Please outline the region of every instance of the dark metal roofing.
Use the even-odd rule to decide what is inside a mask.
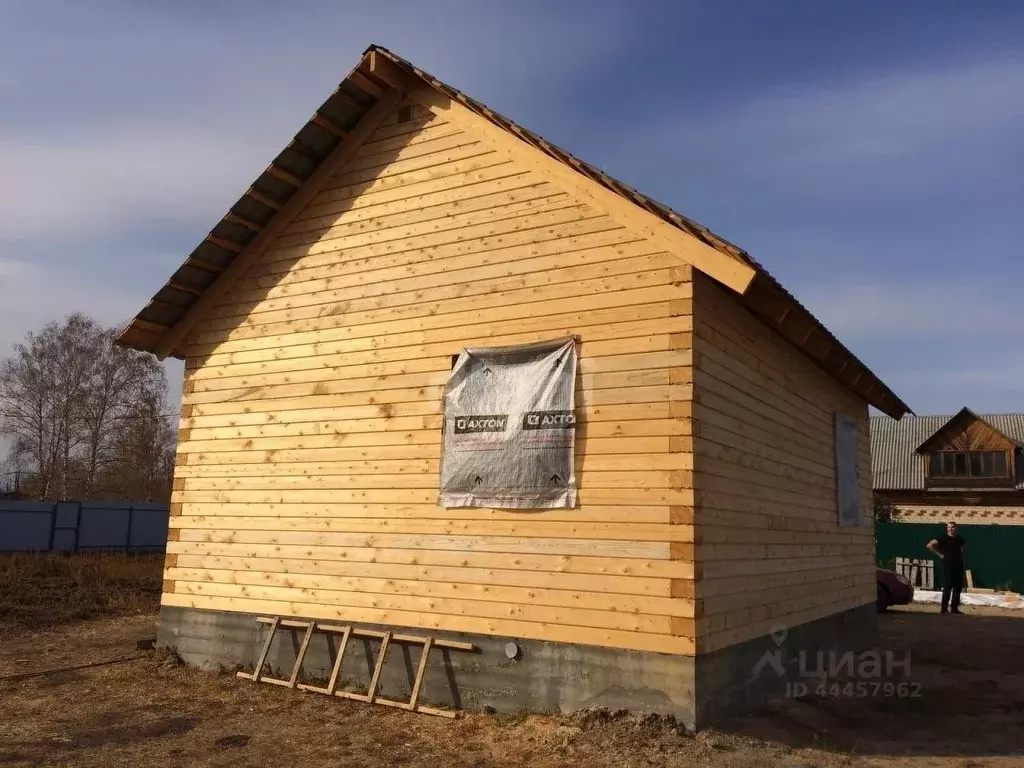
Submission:
[[[389,86],[378,79],[363,66],[374,53],[382,55],[408,75],[413,76],[543,152],[726,255],[753,268],[758,275],[742,299],[749,309],[804,351],[816,363],[881,411],[898,418],[911,409],[853,354],[749,254],[703,226],[621,182],[448,85],[381,46],[371,45],[353,70],[286,147],[252,185],[120,336],[121,344],[151,352],[162,336],[186,315],[191,306],[299,188]]]
[[[906,416],[898,421],[887,416],[871,416],[870,427],[873,486],[877,490],[924,490],[927,456],[916,452],[919,447],[958,414],[933,416]],[[979,418],[1015,442],[1024,443],[1024,413],[1008,414],[978,414]],[[1024,488],[1024,477],[1017,487]]]

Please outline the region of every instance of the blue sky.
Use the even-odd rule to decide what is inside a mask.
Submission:
[[[0,50],[0,355],[32,328],[76,309],[117,325],[137,311],[335,86],[370,42],[379,43],[746,248],[919,413],[952,413],[965,404],[981,412],[1024,411],[1024,303],[1018,299],[1024,195],[1024,4],[1009,2],[870,1],[538,2],[70,2],[4,0]],[[179,385],[181,365],[169,367],[173,389]]]

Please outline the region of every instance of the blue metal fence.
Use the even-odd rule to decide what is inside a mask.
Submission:
[[[106,550],[137,551],[163,551],[166,547],[169,512],[169,505],[140,502],[100,501],[72,501],[52,502],[0,501],[0,552]]]

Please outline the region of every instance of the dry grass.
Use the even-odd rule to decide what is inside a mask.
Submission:
[[[109,553],[88,554],[30,553],[0,554],[0,626],[47,625],[102,616],[153,613],[159,606],[164,555]]]
[[[499,717],[469,713],[453,721],[291,691],[181,666],[168,654],[136,652],[135,640],[155,634],[156,615],[96,619],[37,630],[22,628],[0,642],[0,766],[67,766],[97,768],[176,766],[260,768],[269,764],[315,768],[331,766],[400,766],[404,768],[573,768],[908,768],[1020,768],[1024,763],[1024,676],[1019,671],[1024,648],[1024,615],[992,609],[970,609],[964,617],[938,616],[933,609],[899,610],[881,617],[880,649],[913,653],[912,679],[922,685],[922,697],[913,699],[811,697],[786,701],[720,729],[690,736],[666,720],[593,712],[561,717]],[[115,664],[82,668],[83,664],[118,660]],[[48,672],[30,679],[23,676],[36,669]]]
[[[913,679],[924,693],[917,699],[811,697],[777,702],[765,711],[736,720],[725,728],[690,736],[669,720],[592,712],[563,717],[501,717],[467,713],[455,722],[243,682],[228,674],[208,673],[180,666],[172,654],[136,651],[136,641],[155,635],[163,557],[121,554],[31,555],[0,556],[0,710],[0,766],[80,766],[84,768],[163,766],[264,766],[269,758],[286,766],[401,766],[405,768],[591,767],[744,768],[1019,768],[1024,762],[1019,734],[1024,733],[1024,677],[1019,670],[1024,647],[1024,616],[1017,612],[970,608],[964,617],[937,616],[931,608],[900,609],[881,618],[880,648],[913,655]]]

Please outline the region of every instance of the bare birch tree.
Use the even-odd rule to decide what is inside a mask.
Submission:
[[[33,477],[32,494],[41,499],[116,497],[140,484],[125,480],[133,471],[155,478],[166,470],[164,457],[159,467],[141,466],[139,459],[124,452],[125,441],[141,430],[163,441],[161,450],[149,450],[153,457],[173,449],[173,434],[163,412],[167,386],[163,370],[153,356],[116,346],[115,332],[80,314],[73,314],[60,323],[51,323],[16,345],[12,356],[0,362],[0,433],[12,438],[11,460]],[[149,495],[162,493],[153,482],[146,488]]]

